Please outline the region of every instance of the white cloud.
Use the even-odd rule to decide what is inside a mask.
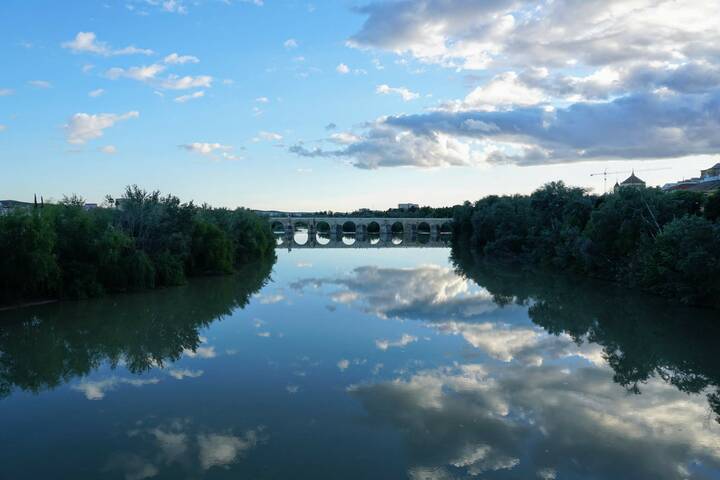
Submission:
[[[285,295],[279,294],[258,294],[257,296],[261,304],[273,304],[281,302],[285,300]]]
[[[113,145],[109,145],[101,147],[100,151],[103,153],[112,155],[117,153],[117,148]]]
[[[88,97],[89,96],[93,98],[96,98],[104,94],[105,92],[105,90],[101,88],[99,89],[93,90],[88,93]]]
[[[337,366],[340,370],[341,371],[345,371],[350,365],[350,361],[346,359],[340,359],[342,360],[338,361]]]
[[[0,88],[0,97],[13,95],[14,94],[14,90],[6,88]]]
[[[287,49],[293,49],[298,47],[298,43],[295,39],[291,38],[289,39],[287,39],[283,44],[283,46]]]
[[[6,130],[7,129],[6,125],[0,124],[0,132],[2,132]]]
[[[217,354],[214,346],[200,346],[194,350],[187,349],[183,350],[184,355],[191,358],[198,358],[205,359],[216,358]]]
[[[343,145],[349,145],[357,142],[361,140],[359,136],[349,132],[338,132],[330,135],[330,140],[335,143]]]
[[[255,99],[255,102],[260,103],[268,103],[269,101],[269,99],[268,98],[263,96],[264,97],[259,97]]]
[[[283,139],[283,137],[281,134],[274,132],[262,131],[258,133],[258,136],[253,140],[258,141],[262,140],[267,141],[279,141]]]
[[[167,64],[180,65],[190,63],[199,63],[199,59],[197,57],[188,55],[180,55],[176,53],[172,53],[164,58],[163,62]]]
[[[101,137],[104,130],[113,126],[118,122],[139,117],[139,112],[135,111],[131,111],[123,114],[115,114],[107,113],[97,114],[77,113],[73,115],[65,126],[65,129],[68,143],[75,144],[83,144],[91,140]]]
[[[43,80],[30,80],[32,81],[28,81],[28,84],[34,87],[38,88],[47,89],[52,87],[51,83],[47,81]]]
[[[174,101],[178,103],[184,103],[191,100],[200,98],[204,97],[205,93],[205,92],[201,90],[187,95],[183,95],[175,98]]]
[[[182,90],[194,88],[209,88],[212,86],[213,78],[207,75],[193,76],[179,76],[175,74],[171,74],[161,79],[158,75],[166,70],[166,65],[156,63],[145,66],[138,66],[127,68],[114,67],[106,71],[106,77],[114,80],[122,77],[140,81],[161,89],[176,90]]]
[[[98,41],[95,33],[91,32],[78,32],[74,40],[65,42],[62,45],[63,48],[69,49],[74,53],[91,53],[104,56],[130,55],[134,54],[151,55],[155,53],[152,50],[146,49],[140,49],[133,46],[130,46],[119,49],[113,49],[107,43]]]
[[[131,67],[126,69],[115,67],[110,69],[106,72],[106,76],[112,80],[122,77],[133,79],[138,81],[147,82],[156,78],[158,74],[162,73],[166,67],[159,64],[150,64],[152,65]]]
[[[84,380],[77,384],[72,386],[72,389],[82,392],[88,400],[100,400],[104,398],[107,392],[115,389],[122,384],[138,387],[150,384],[157,384],[160,380],[155,378],[145,379],[136,379],[128,378],[112,377],[107,379],[98,381]]]
[[[210,434],[204,434],[198,435],[197,440],[199,448],[199,455],[200,463],[203,469],[207,470],[213,467],[222,467],[234,463],[243,456],[250,450],[256,446],[259,440],[258,434],[255,430],[250,430],[241,437],[232,435]]]
[[[404,87],[391,87],[385,84],[376,86],[376,93],[381,94],[397,94],[401,96],[404,101],[410,101],[419,98],[419,94],[411,91]]]
[[[219,143],[197,142],[182,145],[179,147],[189,152],[195,153],[206,156],[211,156],[215,154],[224,152],[226,153],[231,151],[233,147],[228,145],[224,145]]]
[[[203,375],[203,370],[176,369],[172,369],[167,373],[178,380],[182,380],[186,378],[197,378]]]
[[[455,111],[466,110],[476,110],[491,111],[499,109],[521,106],[530,106],[551,100],[542,89],[530,87],[521,81],[515,72],[506,72],[495,77],[487,84],[477,87],[465,97],[464,101],[447,103],[444,108]]]
[[[404,347],[415,342],[419,339],[415,336],[407,334],[403,334],[399,340],[392,341],[385,339],[380,339],[375,341],[376,347],[381,350],[385,351],[390,348],[397,347]]]
[[[350,68],[345,64],[344,63],[340,63],[336,68],[336,71],[341,74],[347,74],[350,72]]]
[[[176,75],[170,75],[159,84],[162,88],[178,90],[203,87],[204,88],[210,88],[212,84],[213,78],[210,76],[205,75],[193,77],[189,76],[180,77]]]

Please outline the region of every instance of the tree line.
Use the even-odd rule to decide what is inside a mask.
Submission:
[[[268,221],[246,209],[232,210],[180,202],[177,197],[143,190],[136,186],[128,186],[120,199],[109,199],[102,208],[86,209],[83,200],[77,196],[65,197],[60,203],[31,208],[16,208],[0,218],[0,305],[46,298],[83,298],[99,296],[106,292],[119,292],[184,284],[189,276],[232,273],[234,269],[256,259],[274,256],[275,241]]]
[[[684,191],[666,192],[656,188],[622,188],[617,193],[599,196],[588,194],[584,189],[566,186],[563,182],[551,182],[529,195],[490,196],[473,203],[468,202],[453,209],[456,248],[469,249],[486,257],[517,260],[613,281],[661,295],[688,304],[720,307],[720,193],[708,196],[698,192]]]

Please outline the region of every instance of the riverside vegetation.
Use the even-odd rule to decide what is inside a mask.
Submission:
[[[120,199],[108,199],[104,208],[85,210],[83,200],[77,197],[66,197],[60,203],[27,209],[16,209],[0,218],[0,304],[13,304],[47,298],[83,298],[99,296],[106,292],[121,292],[184,284],[189,276],[232,273],[236,268],[256,260],[274,257],[275,240],[267,221],[252,212],[244,209],[231,210],[183,203],[173,195],[162,196],[159,191],[149,192],[130,185]]]
[[[697,192],[681,191],[666,192],[656,188],[622,188],[617,193],[601,196],[589,195],[584,189],[569,187],[560,182],[552,182],[528,195],[490,196],[473,203],[468,203],[454,208],[454,249],[466,249],[488,258],[510,259],[612,281],[654,293],[687,304],[720,307],[720,193],[709,196]]]

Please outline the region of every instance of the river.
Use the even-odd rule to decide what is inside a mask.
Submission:
[[[194,279],[186,286],[151,292],[108,296],[101,299],[45,305],[0,313],[0,479],[155,479],[204,478],[283,479],[647,479],[720,478],[720,364],[717,353],[717,313],[669,306],[664,301],[601,284],[487,264],[469,255],[452,255],[449,248],[278,249],[278,262],[253,265],[232,277]]]

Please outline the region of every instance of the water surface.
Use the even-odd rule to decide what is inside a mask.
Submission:
[[[233,277],[199,279],[184,287],[80,302],[70,302],[0,313],[0,479],[71,478],[113,478],[386,479],[538,478],[543,479],[645,479],[720,478],[719,366],[715,345],[719,332],[712,312],[671,307],[659,300],[601,285],[488,265],[468,255],[452,259],[448,248],[309,249],[278,250],[278,263],[256,265]]]

